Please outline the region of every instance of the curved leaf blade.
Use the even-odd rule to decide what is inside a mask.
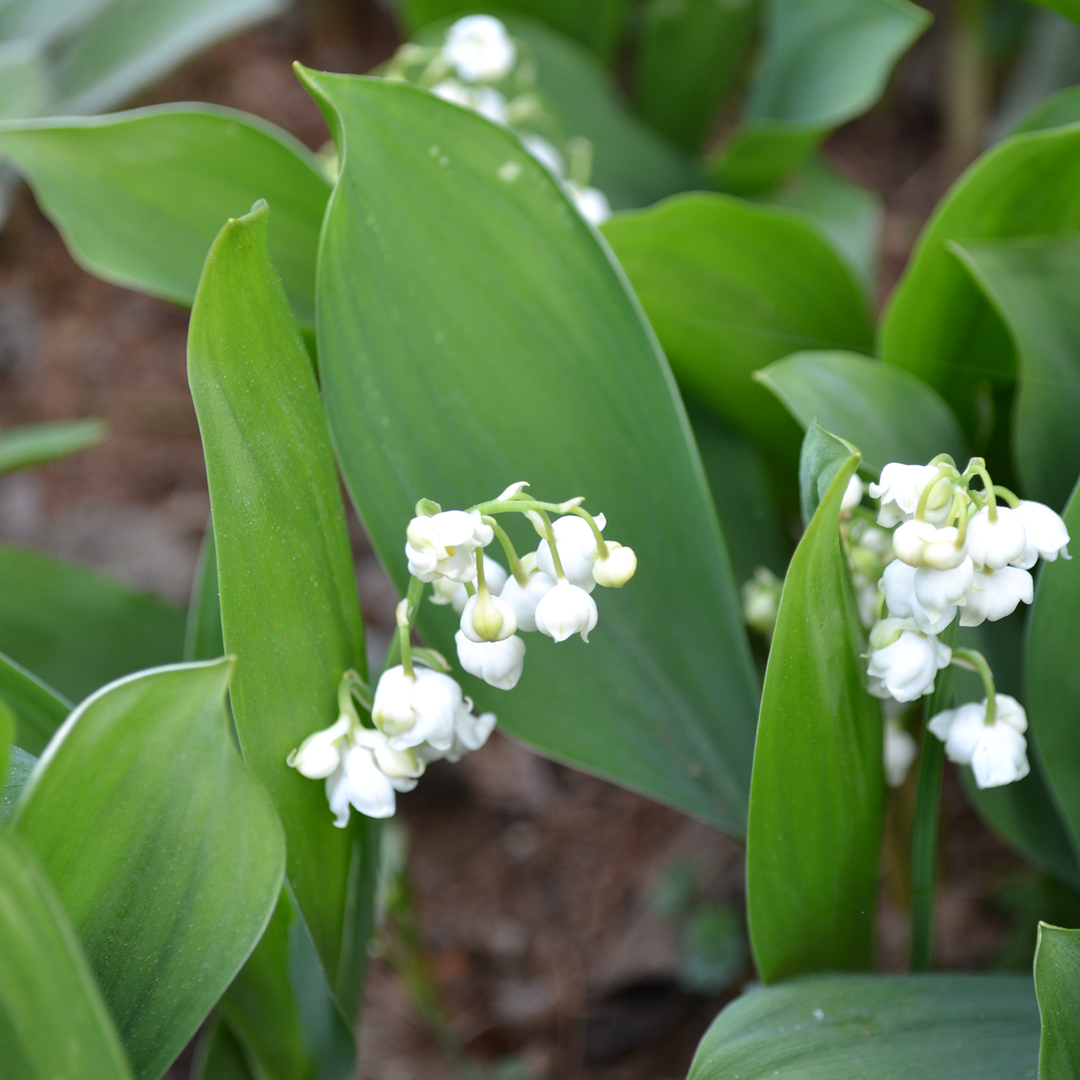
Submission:
[[[836,453],[823,474],[828,485],[788,568],[768,661],[754,758],[747,845],[747,906],[751,943],[759,973],[765,984],[813,971],[870,969],[873,963],[873,930],[884,789],[882,770],[882,725],[880,705],[866,693],[863,660],[864,636],[838,530],[841,499],[859,463],[859,453],[834,438]]]
[[[962,464],[967,462],[967,451],[959,425],[945,402],[931,387],[894,366],[856,354],[824,351],[799,353],[774,363],[754,376],[773,392],[806,430],[817,420],[822,426],[863,449],[863,466],[876,474],[889,462],[923,463],[946,451]]]
[[[373,541],[399,590],[405,590],[404,530],[419,496],[433,497],[446,506],[469,506],[523,477],[540,493],[584,495],[607,514],[611,532],[635,547],[640,568],[632,586],[602,596],[603,622],[588,645],[530,636],[523,680],[511,695],[463,678],[478,705],[496,710],[507,730],[543,752],[659,798],[740,835],[744,826],[756,693],[748,645],[715,514],[666,365],[609,255],[551,178],[508,132],[407,85],[302,71],[332,125],[344,166],[330,205],[320,258],[319,353],[327,412],[347,483]],[[452,657],[457,615],[424,603],[420,624],[431,643]],[[695,566],[694,579],[666,572],[674,565]]]
[[[25,844],[6,830],[0,830],[0,1057],[8,1080],[130,1080],[131,1074],[114,1027],[77,938],[56,895]]]
[[[1076,1022],[1080,1014],[1080,930],[1059,928],[1040,922],[1034,963],[1035,983],[1042,1023],[1042,1031],[1039,1058],[1039,1080],[1070,1080],[1080,1074],[1080,1025]]]
[[[108,426],[105,421],[93,419],[23,425],[0,432],[0,474],[25,467],[59,460],[100,443],[108,436]]]
[[[288,878],[346,1019],[353,1019],[357,1006],[367,939],[354,933],[362,899],[349,891],[363,859],[361,826],[335,829],[322,783],[311,781],[287,766],[286,757],[312,732],[330,726],[337,714],[337,689],[342,674],[351,667],[364,672],[364,640],[345,519],[327,427],[311,365],[267,250],[269,210],[265,205],[223,227],[209,255],[192,314],[188,352],[189,380],[203,439],[213,517],[224,645],[240,659],[230,693],[236,727],[246,762],[265,785],[281,817],[288,842]]]
[[[15,744],[31,754],[39,754],[73,708],[71,703],[12,659],[0,653],[0,698],[13,710],[18,723]]]
[[[788,1080],[822,1080],[856,1075],[894,1080],[1010,1080],[1033,1075],[1038,1052],[1039,1012],[1028,976],[917,975],[878,977],[840,976],[801,979],[788,984],[748,993],[723,1009],[699,1046],[688,1080],[769,1080],[781,1073]]]
[[[16,807],[13,826],[36,852],[79,936],[123,1040],[136,1077],[156,1079],[183,1048],[257,942],[274,908],[284,868],[282,831],[265,793],[246,771],[231,741],[224,700],[234,661],[226,660],[161,668],[127,677],[92,695],[72,713],[41,758]]]
[[[110,116],[11,123],[0,127],[0,149],[29,181],[41,206],[60,231],[73,255],[87,270],[103,279],[187,306],[192,303],[206,256],[223,220],[244,213],[260,198],[270,200],[276,209],[270,250],[300,322],[313,324],[316,249],[329,186],[314,156],[285,132],[251,115],[207,105],[168,105],[139,109]]]

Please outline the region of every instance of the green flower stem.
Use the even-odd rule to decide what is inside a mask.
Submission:
[[[495,518],[485,515],[482,520],[491,527],[503,548],[509,563],[511,572],[518,583],[523,587],[528,584],[529,577],[523,567],[510,538],[504,529],[500,526]]]
[[[506,500],[494,501],[478,504],[470,508],[468,512],[478,512],[483,516],[510,512],[524,513],[530,510],[562,514],[570,513],[574,507],[584,501],[583,496],[560,503],[540,502],[520,493],[516,497]]]
[[[475,557],[477,572],[477,580],[476,589],[478,594],[488,593],[484,571],[484,549],[478,547],[475,552]]]
[[[917,520],[923,520],[930,495],[942,479],[952,480],[954,471],[946,467],[939,466],[937,476],[923,487],[914,515]]]
[[[368,685],[353,668],[343,674],[338,690],[339,712],[352,716],[359,722],[355,707],[357,701],[366,711],[370,712],[373,702],[372,692]]]
[[[993,485],[993,491],[995,495],[1004,499],[1012,509],[1017,509],[1021,500],[1010,490],[1001,485]]]
[[[541,519],[543,524],[557,578],[560,582],[566,580],[551,522],[546,512],[538,509],[537,514]]]
[[[989,509],[989,518],[992,523],[997,521],[997,512],[995,490],[992,480],[985,466],[984,458],[971,458],[962,478],[965,482],[977,476],[981,478],[984,484],[982,495]]]
[[[975,649],[954,649],[952,663],[956,666],[978,673],[982,681],[987,702],[985,721],[986,726],[993,726],[996,720],[996,691],[991,669],[984,655]]]
[[[597,545],[598,557],[602,559],[608,558],[608,551],[607,546],[601,531],[590,513],[580,506],[575,506],[570,509],[570,513],[580,517],[587,521],[594,535]]]
[[[910,967],[913,972],[924,972],[930,969],[932,952],[937,843],[944,750],[944,745],[926,726],[931,718],[947,708],[952,696],[952,668],[946,668],[938,673],[934,691],[927,703],[917,776],[916,797],[911,840],[911,956]],[[950,646],[955,636],[956,625],[955,620],[941,635],[942,642]]]
[[[410,677],[414,677],[410,642],[411,630],[417,614],[425,585],[426,584],[413,575],[410,582],[405,600],[398,604],[397,615],[398,631],[396,637],[398,641],[403,671]]]

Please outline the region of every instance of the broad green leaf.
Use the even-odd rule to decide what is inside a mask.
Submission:
[[[873,941],[884,786],[882,772],[882,725],[880,705],[865,690],[864,636],[838,531],[840,503],[860,456],[849,449],[841,467],[836,471],[792,559],[784,585],[765,678],[754,759],[747,844],[747,908],[751,942],[758,971],[765,984],[814,971],[870,969],[873,964]]]
[[[634,96],[637,113],[660,132],[691,152],[697,152],[714,122],[716,109],[738,72],[757,23],[757,0],[734,0],[720,4],[713,0],[649,0],[642,13],[635,75]]]
[[[814,421],[808,426],[801,449],[799,465],[799,484],[800,506],[804,531],[808,527],[822,500],[826,495],[836,475],[846,466],[851,455],[859,452],[852,444],[841,438],[833,435]]]
[[[824,428],[863,448],[865,469],[876,474],[889,462],[925,463],[944,451],[951,454],[963,467],[967,460],[965,444],[956,419],[940,396],[924,382],[893,366],[857,354],[838,352],[802,352],[776,362],[756,375],[758,381],[773,391],[805,429],[816,419]]]
[[[751,86],[741,128],[720,159],[716,178],[726,190],[743,192],[771,186],[804,159],[827,131],[866,111],[881,95],[894,64],[929,25],[930,14],[906,0],[770,0],[765,7],[765,42],[758,70]],[[764,158],[758,132],[772,149]],[[765,162],[772,160],[771,176]]]
[[[514,735],[552,756],[660,798],[738,835],[743,833],[757,692],[741,612],[700,464],[663,358],[610,256],[553,181],[508,132],[407,85],[301,71],[327,115],[344,162],[324,230],[320,269],[319,354],[327,412],[347,484],[393,582],[405,589],[404,531],[419,496],[434,498],[445,507],[467,507],[524,478],[543,496],[583,495],[607,516],[610,536],[635,547],[640,567],[632,584],[598,597],[602,621],[587,645],[530,635],[523,680],[509,695],[466,677],[467,692]],[[457,615],[425,602],[420,625],[431,644],[453,657]],[[537,543],[529,527],[510,522],[519,541]],[[693,567],[693,574],[671,574],[674,566]]]
[[[951,240],[969,246],[970,241],[1016,237],[1055,236],[1080,230],[1080,125],[1010,137],[988,152],[961,177],[935,211],[890,302],[880,329],[880,355],[934,386],[952,406],[975,452],[984,452],[993,434],[993,410],[1008,413],[1015,362],[1013,347],[1006,328],[963,263],[949,250]],[[999,437],[1007,416],[999,416]]]
[[[768,1080],[781,1075],[787,1080],[886,1080],[1014,1080],[1035,1075],[1039,1036],[1039,1014],[1029,976],[910,975],[906,976],[835,976],[801,979],[786,985],[748,992],[725,1008],[713,1023],[699,1047],[687,1080]]]
[[[300,322],[313,323],[315,262],[318,236],[329,187],[314,156],[288,134],[253,116],[208,105],[165,105],[103,117],[12,123],[0,129],[0,150],[29,181],[43,210],[57,226],[76,259],[89,271],[101,278],[185,305],[192,302],[206,255],[224,219],[246,212],[259,197],[272,201],[276,211],[270,251]]]
[[[456,0],[402,0],[401,7],[407,24],[414,31],[431,23],[484,10],[507,20],[514,13],[528,16],[581,43],[602,57],[608,57],[615,48],[622,33],[628,0],[592,0],[588,4],[576,0],[503,0],[488,8]]]
[[[1027,711],[1030,725],[1029,737],[1036,741],[1047,779],[1066,824],[1076,857],[1080,860],[1080,746],[1076,738],[1077,725],[1080,721],[1080,666],[1076,663],[1074,646],[1080,634],[1080,561],[1059,559],[1042,567],[1029,620],[1026,654]],[[1080,498],[1074,493],[1063,516],[1071,535],[1080,536]]]
[[[180,660],[183,651],[184,621],[182,613],[151,596],[77,566],[19,548],[0,546],[0,650],[70,699],[76,701],[108,682],[131,671]]]
[[[223,655],[225,651],[222,632],[215,537],[211,518],[207,525],[196,569],[187,616],[184,655],[186,661],[210,659]]]
[[[193,54],[202,51],[218,41],[284,12],[288,0],[113,0],[103,6],[77,34],[55,53],[51,73],[56,99],[55,113],[98,113],[116,106],[144,87],[154,83]]]
[[[1040,923],[1034,963],[1035,983],[1042,1023],[1042,1029],[1039,1058],[1039,1080],[1072,1080],[1080,1074],[1080,945],[1080,929],[1066,929]]]
[[[76,936],[56,895],[25,844],[6,830],[0,829],[0,1061],[6,1080],[130,1080],[131,1075],[115,1029]]]
[[[39,759],[16,746],[11,746],[4,785],[0,791],[0,824],[6,822],[13,813],[19,797]]]
[[[1070,86],[1047,96],[1032,109],[1013,130],[1011,134],[1040,131],[1075,123],[1080,120],[1080,86]]]
[[[15,744],[34,755],[40,752],[72,709],[71,703],[11,658],[0,653],[0,699],[14,712],[18,724]]]
[[[0,777],[5,778],[5,787],[9,768],[9,754],[15,738],[17,723],[17,717],[6,702],[0,697]]]
[[[14,827],[36,852],[71,920],[99,982],[137,1078],[156,1079],[184,1047],[258,941],[276,902],[285,863],[282,831],[265,793],[244,768],[230,736],[224,702],[233,661],[225,659],[207,663],[160,668],[121,679],[88,698],[72,713],[39,762],[16,807]]]
[[[286,764],[287,755],[311,733],[332,723],[337,715],[337,688],[343,672],[351,668],[364,671],[364,639],[343,507],[327,427],[311,365],[267,252],[268,207],[262,206],[224,226],[209,255],[192,314],[188,351],[189,380],[202,434],[213,517],[225,647],[240,658],[230,697],[244,759],[268,788],[288,836],[288,878],[346,1019],[355,1017],[367,940],[355,933],[361,898],[349,891],[362,862],[362,827],[335,829],[322,783],[306,779]]]
[[[102,442],[108,435],[108,426],[103,420],[90,419],[23,425],[0,432],[0,473],[61,459]]]
[[[201,1034],[191,1069],[191,1080],[262,1080],[253,1074],[240,1041],[225,1022],[220,1017],[212,1021]]]
[[[973,242],[953,245],[1011,332],[1018,362],[1017,387],[1012,428],[1013,453],[1025,495],[1060,510],[1065,504],[1080,473],[1080,305],[1080,233],[1046,240],[1024,239]]]
[[[771,191],[753,196],[755,201],[768,205],[787,206],[804,212],[814,219],[855,274],[869,297],[876,291],[881,231],[884,214],[882,200],[876,193],[853,182],[833,167],[822,156],[814,156],[790,180]]]
[[[657,334],[682,387],[776,456],[794,466],[801,438],[798,427],[768,391],[753,381],[752,372],[800,349],[870,349],[872,332],[866,303],[849,270],[818,228],[798,212],[753,205],[732,196],[692,194],[677,197],[646,211],[617,215],[602,230],[614,249]]]

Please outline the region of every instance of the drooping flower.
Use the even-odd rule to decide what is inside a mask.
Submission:
[[[441,54],[466,82],[495,82],[510,74],[516,59],[516,49],[503,22],[489,15],[472,15],[458,20],[449,28]]]
[[[620,588],[633,577],[637,566],[637,558],[632,549],[612,541],[606,541],[607,557],[599,553],[592,567],[592,575],[597,584],[605,587]]]
[[[300,747],[288,755],[287,764],[296,769],[304,776],[313,779],[323,779],[332,775],[339,766],[346,737],[350,732],[352,725],[351,717],[342,714],[329,728],[318,731],[310,735],[301,743]]]
[[[590,186],[582,186],[568,180],[565,186],[570,195],[575,206],[583,218],[591,224],[598,226],[604,223],[612,214],[610,203],[606,195],[598,189]]]
[[[459,661],[464,670],[497,688],[510,690],[515,687],[522,673],[526,646],[521,637],[514,635],[503,640],[474,642],[459,629],[455,636]]]
[[[1051,562],[1056,560],[1060,554],[1065,559],[1070,558],[1067,548],[1070,538],[1066,525],[1058,514],[1042,503],[1022,499],[1014,512],[1025,526],[1026,546],[1020,558],[1012,561],[1014,565],[1023,569],[1030,569],[1039,557]]]
[[[897,557],[912,566],[917,567],[925,566],[940,570],[952,569],[960,565],[968,556],[968,548],[960,539],[959,529],[951,526],[939,528],[927,521],[912,519],[900,525],[893,535],[893,545]]]
[[[438,749],[445,749],[452,745],[455,715],[462,708],[471,709],[471,703],[464,696],[458,683],[450,676],[424,668],[417,668],[412,676],[406,674],[402,665],[397,665],[384,672],[376,688],[371,716],[377,728],[385,734],[392,749],[405,750],[426,742]]]
[[[555,586],[555,579],[538,569],[536,552],[530,552],[521,559],[522,566],[528,576],[528,583],[523,586],[511,575],[507,577],[499,595],[514,611],[519,629],[526,632],[532,632],[536,630],[535,616],[536,608],[543,596]]]
[[[926,486],[933,483],[934,487],[925,505],[925,520],[933,524],[939,524],[946,519],[950,507],[951,486],[947,477],[942,476],[940,470],[935,465],[909,465],[898,463],[888,463],[882,470],[879,481],[869,484],[869,495],[880,500],[878,519],[879,525],[889,528],[911,517],[915,513]]]
[[[975,513],[967,525],[967,550],[976,566],[998,570],[1024,557],[1027,545],[1026,530],[1021,516],[1008,507],[999,505],[996,509],[996,520],[991,520],[989,507],[985,506]]]
[[[451,605],[460,616],[469,597],[464,584],[441,576],[433,582],[431,602],[437,605]],[[484,578],[492,594],[500,595],[507,579],[507,572],[499,563],[489,556],[484,555]]]
[[[979,788],[997,787],[1022,779],[1030,771],[1024,734],[1027,728],[1026,714],[1022,706],[1009,695],[995,694],[996,717],[993,724],[986,724],[987,701],[966,704],[940,713],[929,721],[929,730],[944,743],[947,756],[955,763],[970,765]]]
[[[468,598],[460,618],[460,631],[465,637],[474,642],[499,642],[512,636],[517,631],[517,618],[514,609],[497,595],[493,595],[485,589]]]
[[[914,739],[895,717],[888,717],[885,721],[883,744],[883,752],[886,781],[890,787],[898,787],[902,785],[910,768],[917,756],[917,745]]]
[[[559,643],[578,632],[584,641],[588,642],[588,633],[597,625],[598,615],[596,604],[586,590],[566,580],[561,580],[539,600],[535,614],[536,628]],[[563,547],[559,542],[560,552]]]
[[[947,666],[951,660],[951,649],[933,636],[921,633],[912,621],[896,619],[886,619],[878,623],[870,633],[871,652],[867,671],[869,678],[868,690],[879,697],[891,697],[900,702],[914,701],[932,691],[937,671]]]
[[[451,510],[428,516],[418,515],[412,519],[407,529],[407,543],[405,548],[410,573],[425,582],[432,582],[441,575],[461,584],[476,579],[475,550],[491,543],[495,535],[491,527],[483,523],[479,513]]]
[[[466,753],[478,750],[485,744],[496,725],[496,714],[487,711],[478,716],[471,713],[459,713],[455,726],[454,740],[450,748],[444,751],[436,750],[425,743],[416,749],[417,758],[425,764],[444,759],[453,762],[459,761]]]
[[[926,634],[939,634],[951,623],[956,614],[956,605],[948,605],[932,612],[924,608],[916,590],[917,575],[927,572],[925,568],[915,568],[897,558],[886,566],[879,585],[885,594],[886,605],[891,616],[900,619],[909,619],[913,621],[917,629]],[[950,571],[929,571],[933,573],[950,573]]]
[[[862,499],[864,491],[864,483],[858,475],[853,475],[850,479],[841,502],[841,512],[849,511],[859,504]]]
[[[509,110],[505,96],[495,88],[490,86],[468,87],[454,79],[446,79],[431,88],[431,92],[442,99],[471,110],[498,124],[505,126],[508,120]]]
[[[958,566],[945,570],[940,570],[929,567],[921,567],[915,570],[914,581],[915,595],[923,609],[932,619],[941,619],[946,612],[964,604],[975,573],[971,558],[965,558]]]
[[[566,577],[569,582],[590,593],[596,585],[592,572],[597,553],[597,545],[595,536],[587,521],[576,515],[566,515],[555,520],[552,525],[560,560]],[[558,577],[549,547],[548,541],[544,538],[540,543],[536,551],[539,569],[554,580]],[[605,516],[599,513],[594,519],[598,528],[602,531],[606,524]]]
[[[767,637],[771,637],[775,626],[783,587],[783,583],[768,567],[760,566],[755,569],[753,578],[743,584],[741,591],[743,604],[743,618],[747,625]]]
[[[976,571],[968,591],[960,622],[961,626],[979,626],[984,620],[997,621],[1010,615],[1021,602],[1029,604],[1033,601],[1033,580],[1031,574],[1026,570],[1011,566],[995,570],[984,568]]]

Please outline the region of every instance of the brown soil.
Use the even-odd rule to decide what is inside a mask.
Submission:
[[[423,941],[457,1035],[480,1063],[516,1064],[503,1075],[599,1080],[676,1080],[684,1076],[697,1040],[724,1001],[685,994],[674,985],[679,953],[672,926],[653,913],[649,898],[664,870],[686,862],[702,867],[709,897],[739,901],[742,888],[741,848],[712,830],[638,796],[544,760],[499,735],[458,767],[436,766],[416,792],[402,800]],[[114,433],[105,444],[63,463],[0,479],[0,539],[56,552],[184,604],[209,506],[196,421],[185,382],[186,311],[94,280],[77,267],[24,188],[0,240],[0,425],[94,414],[109,419]],[[141,101],[205,100],[250,111],[275,121],[315,149],[328,138],[321,117],[288,68],[294,58],[317,68],[362,72],[389,56],[398,41],[392,21],[376,3],[324,0],[217,48],[156,88]],[[935,167],[935,41],[931,35],[904,61],[886,102],[830,139],[829,153],[844,170],[881,192],[887,199],[883,285],[895,281],[921,224],[942,189]],[[947,967],[977,967],[990,961],[1006,927],[987,904],[990,890],[1017,862],[974,818],[955,782],[948,783],[944,811],[943,886],[940,904],[940,958]],[[453,1075],[392,972],[375,960],[362,1022],[363,1078],[436,1080]],[[390,631],[395,596],[354,521],[356,567],[362,602],[376,642]],[[881,921],[882,964],[891,971],[903,967],[905,919],[886,895]]]

